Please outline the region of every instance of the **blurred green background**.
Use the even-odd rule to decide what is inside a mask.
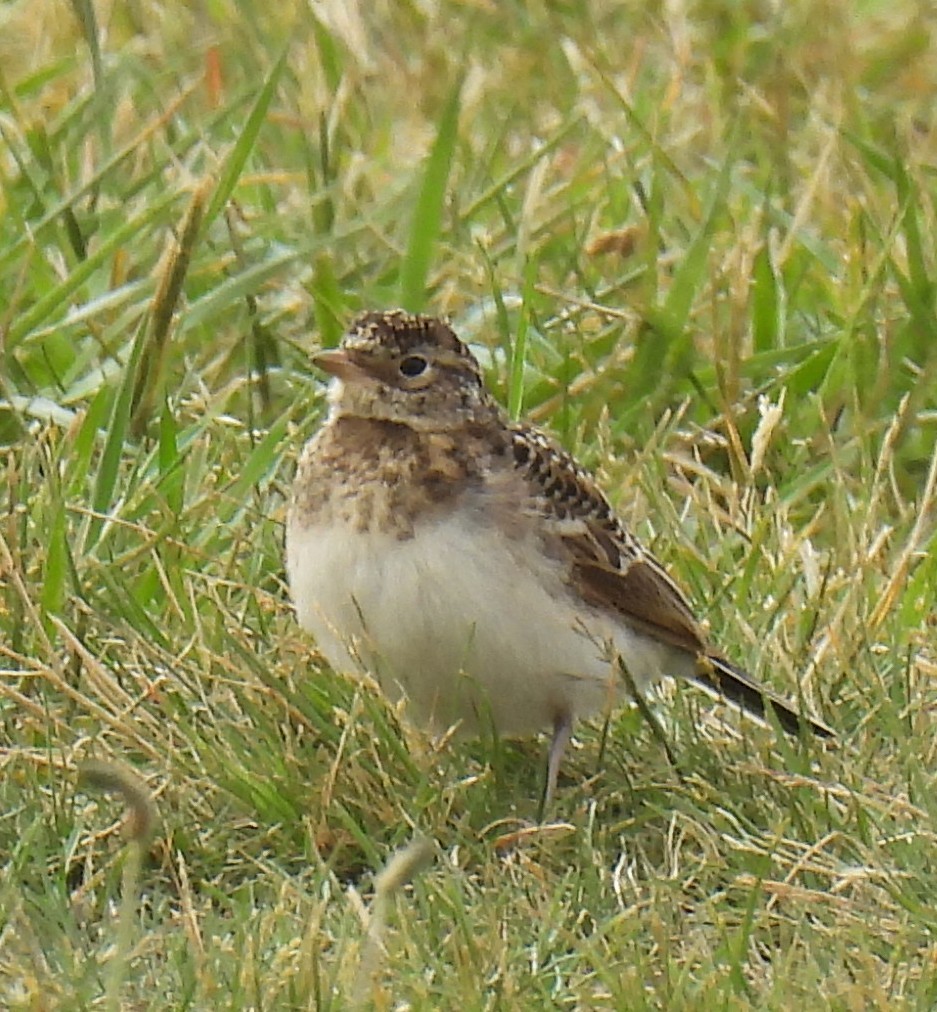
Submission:
[[[166,3],[24,0],[0,4],[0,721],[0,1004],[13,1008],[94,1008],[120,988],[126,1008],[568,1008],[932,1008],[937,998],[934,964],[935,453],[937,374],[934,243],[936,15],[927,4],[818,2],[521,3],[455,2]],[[580,730],[552,825],[534,827],[543,743],[434,744],[404,726],[374,691],[332,677],[294,624],[283,581],[282,523],[295,454],[322,418],[322,387],[307,363],[312,350],[335,343],[356,311],[399,305],[446,315],[484,361],[497,396],[550,431],[597,473],[623,517],[675,573],[730,656],[841,729],[841,746],[828,754],[780,741],[685,690],[659,703],[684,774],[678,775],[634,711]],[[131,922],[132,952],[108,995],[122,863],[119,805],[77,788],[76,765],[89,756],[129,763],[154,791],[161,818]],[[416,830],[435,840],[439,860],[397,899],[374,980],[361,947],[374,874]]]

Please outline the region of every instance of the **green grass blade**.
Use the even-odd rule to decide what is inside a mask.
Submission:
[[[424,305],[427,279],[434,249],[439,238],[444,202],[458,131],[458,122],[461,103],[461,80],[453,89],[443,109],[434,143],[427,159],[421,188],[411,224],[407,250],[401,267],[400,286],[400,304],[410,311],[419,311]]]
[[[508,409],[512,418],[517,419],[522,414],[523,408],[525,371],[527,357],[527,342],[530,325],[531,302],[533,298],[537,271],[537,260],[532,256],[527,259],[524,272],[524,294],[511,356],[508,397]]]
[[[285,47],[268,75],[258,95],[234,146],[229,153],[226,159],[213,194],[204,215],[203,228],[207,228],[229,200],[265,121],[269,107],[275,93],[286,62],[289,47]]]
[[[736,156],[733,145],[729,142],[728,151],[718,176],[712,186],[702,220],[674,275],[663,309],[669,331],[675,335],[683,333],[694,301],[705,276],[709,260],[712,236],[719,216],[724,213],[726,200]]]
[[[104,447],[95,478],[91,504],[93,511],[98,514],[106,514],[111,506],[120,475],[120,468],[132,415],[133,399],[139,364],[145,346],[148,327],[146,317],[141,322],[134,339],[130,357],[124,369],[120,386],[115,399],[109,420]],[[90,517],[84,540],[84,552],[90,552],[98,542],[104,522],[102,517]]]
[[[183,191],[176,191],[154,198],[107,236],[88,258],[80,262],[60,283],[18,316],[9,328],[7,344],[10,348],[20,342],[36,327],[57,312],[64,312],[69,299],[76,292],[99,270],[112,261],[113,257],[136,236],[147,231],[154,223],[158,222],[181,195]]]
[[[337,347],[344,331],[346,310],[341,289],[334,272],[332,260],[328,253],[322,252],[315,259],[315,272],[313,280],[312,291],[315,307],[315,318],[322,348]]]
[[[66,540],[66,512],[64,503],[60,501],[55,509],[52,525],[48,537],[48,553],[43,578],[43,585],[40,600],[42,612],[45,621],[50,614],[60,614],[66,593],[66,579],[69,571],[68,560],[68,548]],[[50,622],[47,627],[47,632],[51,632],[52,626]]]
[[[757,254],[753,267],[754,279],[752,298],[752,331],[754,348],[756,353],[770,350],[783,344],[783,284],[775,265],[767,242]]]

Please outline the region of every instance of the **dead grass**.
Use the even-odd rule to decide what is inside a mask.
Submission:
[[[16,1009],[112,1007],[124,844],[119,804],[81,789],[77,769],[86,759],[127,762],[153,793],[160,821],[143,870],[120,989],[124,1008],[635,1008],[930,1008],[934,1005],[935,783],[935,431],[937,427],[932,16],[913,5],[788,4],[772,9],[717,2],[626,10],[613,5],[357,4],[83,5],[19,0],[0,12],[0,439],[4,448],[0,532],[0,1005]],[[446,313],[491,361],[490,381],[505,401],[546,425],[598,472],[621,512],[678,575],[728,653],[841,730],[835,751],[779,741],[684,689],[657,707],[686,775],[681,779],[635,712],[579,729],[552,824],[535,828],[542,742],[436,746],[406,728],[376,694],[330,676],[292,620],[282,577],[282,518],[294,456],[321,416],[321,390],[306,364],[310,349],[335,342],[352,312],[403,303]],[[422,836],[434,842],[437,861],[392,898],[379,961],[368,926],[374,879],[395,851]]]

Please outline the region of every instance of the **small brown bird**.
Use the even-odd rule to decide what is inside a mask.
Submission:
[[[313,360],[331,376],[328,419],[302,454],[293,488],[286,538],[287,572],[300,623],[316,637],[320,651],[336,671],[373,675],[391,701],[406,697],[409,717],[436,733],[453,728],[469,736],[490,728],[503,737],[552,730],[545,795],[549,801],[575,719],[602,712],[629,693],[617,662],[621,661],[639,692],[666,675],[691,680],[762,720],[769,705],[785,732],[833,736],[831,728],[798,712],[708,645],[686,599],[665,571],[621,523],[591,476],[548,437],[528,425],[512,422],[486,390],[477,361],[446,323],[434,318],[396,311],[365,314],[355,321],[339,349],[320,353]]]

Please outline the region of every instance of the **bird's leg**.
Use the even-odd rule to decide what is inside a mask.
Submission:
[[[571,713],[567,712],[557,713],[554,719],[553,734],[549,751],[545,786],[541,801],[538,821],[542,821],[546,811],[553,797],[560,767],[566,748],[571,738],[573,721]]]

